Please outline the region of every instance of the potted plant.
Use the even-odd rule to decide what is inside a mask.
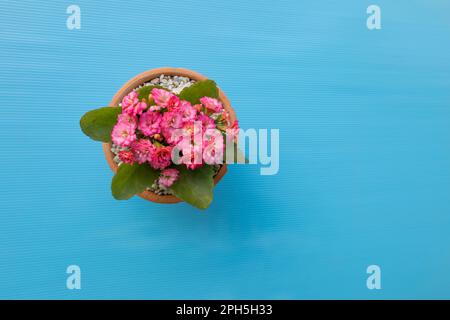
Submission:
[[[115,174],[111,184],[112,195],[119,200],[128,199],[136,194],[147,200],[160,203],[174,203],[185,201],[198,208],[205,209],[210,205],[213,197],[213,188],[227,172],[227,164],[223,161],[228,150],[225,146],[227,141],[235,142],[239,129],[235,113],[224,93],[216,86],[215,82],[194,71],[178,68],[158,68],[141,73],[127,82],[114,96],[109,106],[89,111],[80,119],[80,127],[85,134],[94,140],[103,142],[103,148],[107,162]],[[223,144],[219,142],[224,137]]]

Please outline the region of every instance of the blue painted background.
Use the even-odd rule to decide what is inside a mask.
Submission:
[[[450,298],[450,3],[444,0],[360,1],[205,1],[0,1],[0,122],[1,142],[0,173],[0,298],[370,298]],[[215,190],[214,204],[202,213],[186,205],[156,205],[137,198],[124,202],[115,201],[110,194],[111,173],[105,161],[100,144],[86,138],[79,129],[79,117],[88,110],[108,104],[117,89],[139,72],[161,66],[187,67],[216,80],[230,98],[243,128],[280,128],[280,174],[260,177],[258,166],[233,166]],[[366,28],[366,7],[374,2],[382,8],[382,30],[370,31]],[[82,290],[66,290],[66,266],[77,263],[82,269]],[[366,289],[366,268],[373,263],[382,268],[382,290]],[[73,3],[81,7],[81,30],[66,29],[66,8]]]

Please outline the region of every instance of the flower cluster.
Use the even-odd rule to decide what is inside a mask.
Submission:
[[[164,89],[153,88],[148,98],[139,100],[139,94],[134,90],[122,99],[122,114],[118,115],[118,120],[111,133],[111,137],[114,144],[125,149],[119,152],[118,157],[123,163],[132,164],[136,163],[140,164],[147,163],[156,170],[161,170],[159,183],[165,187],[170,187],[178,177],[178,170],[170,167],[175,164],[181,164],[192,170],[200,167],[206,164],[213,165],[222,163],[224,146],[223,136],[225,133],[234,140],[239,130],[237,121],[231,123],[229,115],[219,100],[209,97],[200,98],[200,103],[193,105],[189,102],[181,99],[176,95]]]

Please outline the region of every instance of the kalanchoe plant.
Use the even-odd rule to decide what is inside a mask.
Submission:
[[[157,86],[148,85],[132,91],[123,98],[120,106],[99,108],[88,112],[81,118],[80,125],[83,132],[95,141],[110,142],[121,149],[117,154],[120,164],[111,184],[112,194],[117,200],[127,199],[146,190],[156,183],[168,192],[198,208],[203,209],[209,206],[213,197],[214,175],[218,166],[223,165],[226,141],[235,141],[239,130],[237,121],[231,122],[230,117],[219,99],[218,88],[213,80],[203,80],[185,88],[177,95],[167,89]]]

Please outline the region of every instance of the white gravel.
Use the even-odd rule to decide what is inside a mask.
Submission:
[[[166,88],[172,91],[173,93],[178,94],[185,88],[191,86],[195,81],[190,79],[186,77],[178,76],[170,76],[162,74],[160,77],[150,80],[152,81],[147,82],[135,89],[139,89],[145,86],[158,85],[162,87]]]

